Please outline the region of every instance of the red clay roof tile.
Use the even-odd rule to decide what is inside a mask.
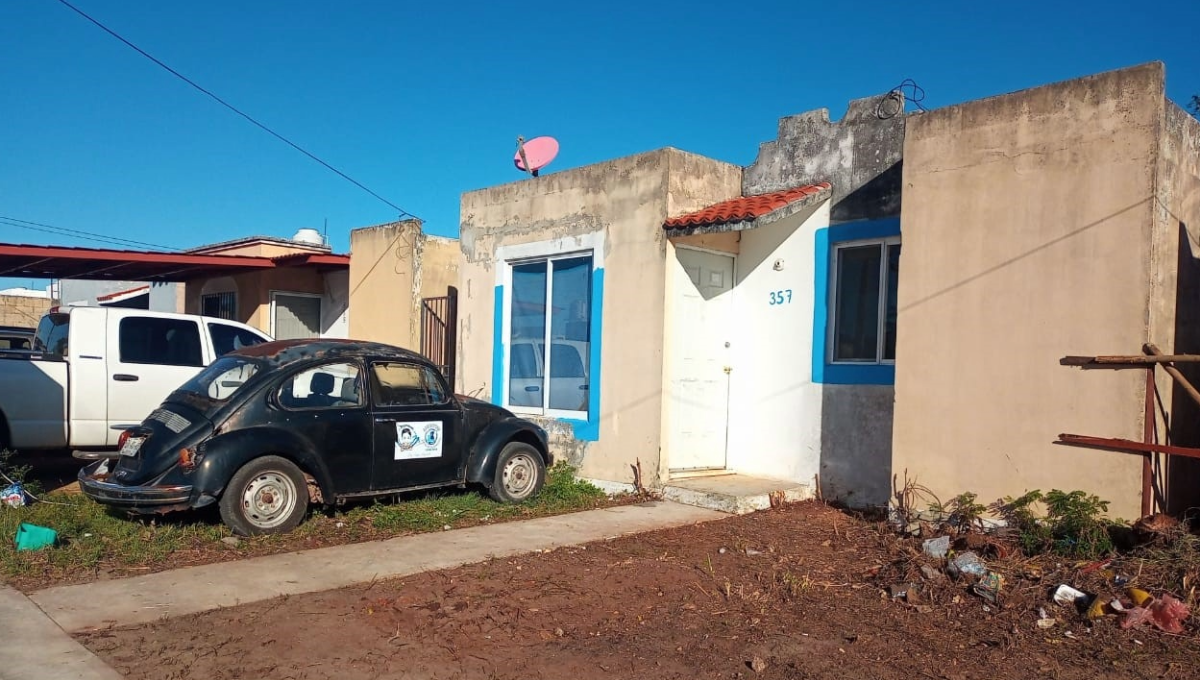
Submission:
[[[767,214],[797,201],[830,189],[831,185],[827,182],[823,182],[760,195],[740,197],[715,204],[698,211],[667,219],[664,223],[664,228],[669,229],[715,225],[750,220]]]

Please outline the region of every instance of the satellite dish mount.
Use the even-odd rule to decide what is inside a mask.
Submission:
[[[540,169],[546,166],[556,157],[559,147],[557,140],[547,136],[538,137],[527,141],[521,136],[517,137],[517,150],[513,159],[516,167],[523,172],[528,172],[534,177],[538,177]]]

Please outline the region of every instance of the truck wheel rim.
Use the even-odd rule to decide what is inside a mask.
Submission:
[[[502,482],[507,493],[515,499],[522,499],[530,494],[534,486],[537,475],[537,469],[531,457],[525,454],[518,454],[509,459],[505,465],[502,476]]]
[[[242,503],[246,519],[257,528],[267,529],[277,527],[286,521],[296,507],[297,495],[296,487],[288,476],[278,472],[268,471],[257,476],[248,484],[243,494]]]

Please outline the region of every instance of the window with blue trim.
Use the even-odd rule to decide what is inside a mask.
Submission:
[[[828,328],[829,336],[827,360],[832,364],[870,365],[894,363],[896,343],[897,289],[900,248],[899,236],[884,238],[833,243],[831,275],[831,312]]]
[[[505,383],[505,405],[517,412],[587,419],[589,407],[589,368],[591,353],[592,286],[593,266],[592,254],[573,254],[511,262],[511,284],[506,287],[505,311],[509,329],[507,361],[504,367]]]

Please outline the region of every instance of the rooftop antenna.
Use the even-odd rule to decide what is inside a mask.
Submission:
[[[517,137],[517,151],[513,159],[516,167],[523,172],[528,172],[534,177],[538,177],[540,170],[551,162],[557,155],[559,148],[557,140],[552,137],[546,136],[538,137],[525,141],[521,135]]]

